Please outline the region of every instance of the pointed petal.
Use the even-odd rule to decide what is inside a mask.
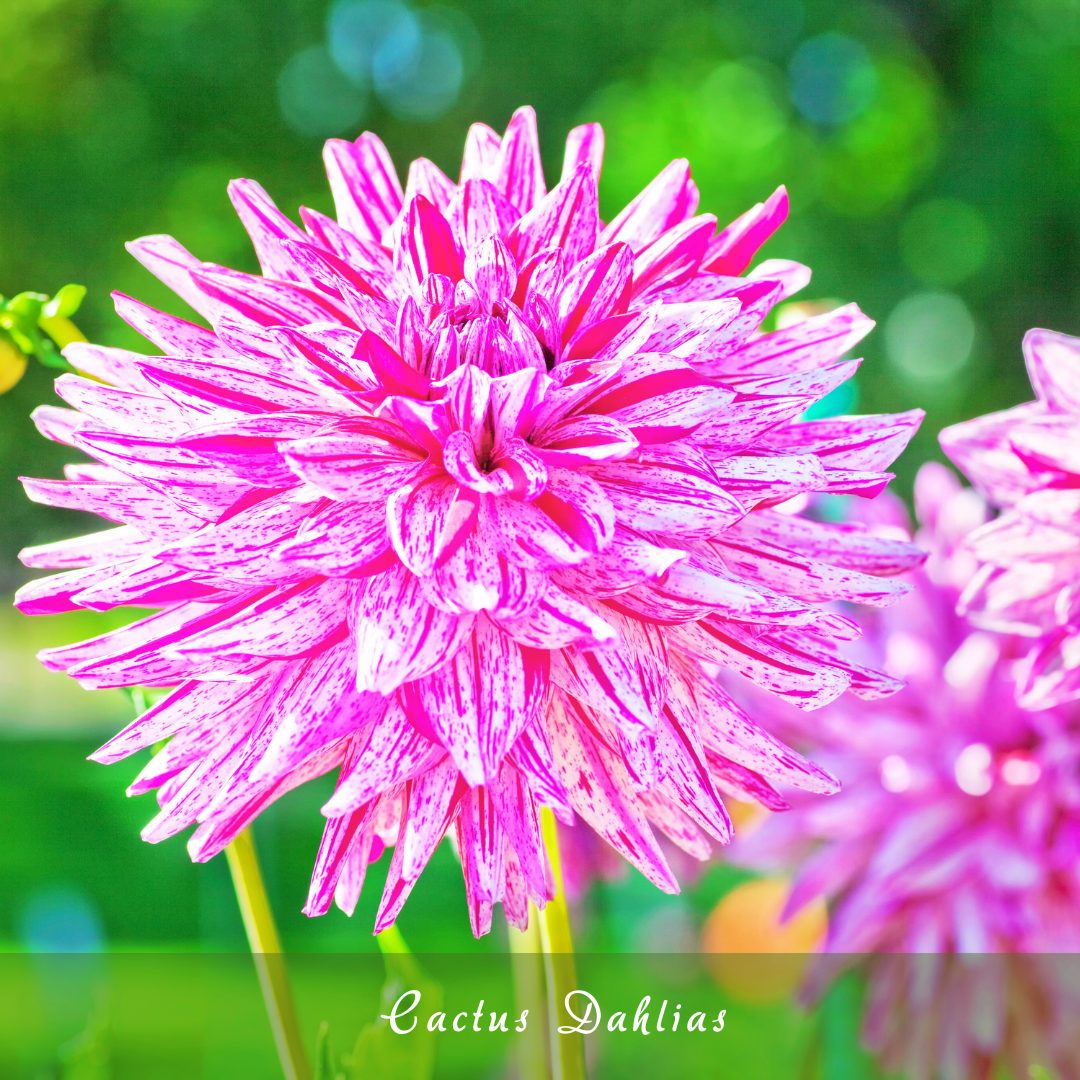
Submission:
[[[520,213],[528,213],[543,197],[546,191],[539,148],[535,113],[531,106],[524,106],[515,111],[504,134],[489,175],[485,175]],[[490,152],[491,141],[488,137],[484,150]]]
[[[637,254],[633,269],[633,298],[638,298],[656,293],[663,289],[675,287],[690,279],[698,269],[716,225],[714,215],[706,214],[691,219],[671,229]]]
[[[309,916],[325,914],[329,910],[340,881],[345,874],[347,865],[356,871],[358,879],[352,882],[352,892],[358,897],[363,881],[374,832],[374,821],[377,810],[377,799],[350,814],[330,819],[326,823],[313,870],[308,895],[302,912]]]
[[[18,556],[23,564],[31,568],[70,569],[89,566],[105,561],[114,562],[148,554],[157,545],[132,526],[124,526],[84,536],[21,549]]]
[[[605,229],[600,239],[600,244],[608,244],[617,240],[629,244],[635,252],[641,251],[669,230],[694,215],[698,203],[696,191],[690,179],[689,162],[685,159],[677,159],[664,168],[658,176],[616,216]]]
[[[581,330],[605,318],[625,314],[630,302],[634,261],[632,252],[628,244],[616,243],[597,250],[573,266],[565,281],[559,300],[558,314],[562,327],[563,343],[567,344]]]
[[[144,337],[164,351],[186,356],[227,357],[231,353],[218,339],[212,331],[152,308],[119,292],[111,294],[117,312],[123,320]]]
[[[515,619],[498,618],[494,620],[503,631],[519,644],[535,649],[552,650],[560,649],[575,643],[581,643],[586,647],[604,646],[617,640],[618,633],[612,625],[556,585],[548,584],[546,593],[528,614]]]
[[[241,179],[231,181],[228,186],[228,194],[252,241],[264,276],[286,280],[304,280],[293,261],[282,247],[282,240],[306,241],[305,234],[279,210],[265,190],[256,181]]]
[[[200,315],[212,323],[220,312],[221,304],[209,296],[194,282],[191,272],[202,264],[170,235],[151,235],[129,242],[124,246],[140,263],[186,302]]]
[[[417,579],[401,565],[384,573],[371,576],[357,583],[353,612],[350,621],[358,655],[357,689],[388,694],[407,681],[420,678],[443,666],[460,648],[471,631],[474,617],[449,615],[434,607],[424,598]]]
[[[480,687],[474,648],[467,641],[442,668],[432,673],[403,685],[398,696],[411,723],[444,747],[468,784],[473,787],[486,781],[480,745],[478,702]]]
[[[679,887],[633,795],[630,778],[620,758],[597,742],[571,718],[571,709],[557,696],[546,721],[553,745],[554,755],[574,809],[594,830],[665,893],[677,894]]]
[[[397,704],[392,703],[380,719],[357,739],[354,752],[343,768],[335,793],[321,810],[326,817],[337,817],[354,812],[377,796],[408,780],[421,775],[436,765],[444,756],[443,750],[417,731]]]
[[[561,177],[564,180],[571,176],[579,165],[587,162],[598,179],[600,175],[604,150],[604,134],[601,125],[597,123],[587,123],[574,128],[567,134]]]
[[[518,866],[523,874],[529,894],[536,898],[551,899],[549,875],[539,811],[526,780],[516,768],[506,762],[500,772],[499,780],[489,786],[488,792],[506,836],[509,847],[515,852]]]
[[[283,445],[283,457],[295,475],[333,499],[357,503],[384,502],[394,493],[417,479],[426,470],[426,459],[390,425],[379,421],[360,421],[347,433],[322,435],[316,438],[291,440]]]
[[[595,249],[599,227],[597,181],[589,165],[583,163],[572,175],[541,200],[512,227],[507,243],[519,264],[525,264],[535,253],[556,246],[563,251],[568,264],[572,266]]]
[[[388,553],[395,562],[386,528],[385,507],[379,502],[359,503],[331,502],[307,516],[293,539],[275,550],[274,557],[287,564],[328,577],[357,577],[389,569]]]
[[[103,383],[143,393],[155,393],[154,389],[137,366],[137,362],[143,359],[143,354],[123,349],[104,347],[85,342],[72,342],[64,348],[63,355],[75,370]]]
[[[393,223],[401,209],[403,196],[398,178],[388,152],[376,135],[366,131],[353,143],[337,139],[328,140],[324,149],[324,159],[339,223],[362,239],[380,243],[384,232]]]
[[[460,176],[460,183],[463,187],[471,179],[491,179],[497,162],[501,141],[500,136],[485,123],[473,123],[467,134]]]
[[[658,628],[625,617],[612,610],[609,620],[620,634],[620,640],[600,649],[591,649],[581,644],[570,646],[552,654],[551,681],[565,691],[607,716],[629,736],[654,729],[666,696],[667,666],[667,651]]]
[[[614,596],[647,581],[659,578],[688,553],[680,549],[657,546],[617,524],[612,544],[597,556],[578,566],[558,570],[551,576],[554,582],[572,591],[600,597]]]
[[[823,367],[838,361],[873,329],[875,323],[853,303],[829,312],[811,317],[784,329],[754,338],[727,361],[728,370],[749,373],[770,373],[783,374]]]
[[[461,486],[440,470],[430,469],[415,480],[401,486],[388,498],[386,506],[388,535],[399,558],[414,574],[429,576],[441,562],[449,558],[475,528],[478,517],[478,496],[476,492]]]
[[[718,234],[710,245],[703,268],[712,272],[732,276],[742,274],[758,250],[785,221],[788,213],[788,196],[785,186],[780,186],[764,204],[758,204],[738,218]]]
[[[508,753],[508,760],[523,775],[535,797],[544,805],[553,808],[561,820],[572,820],[573,815],[568,796],[557,769],[547,738],[544,719],[538,719],[525,728]]]
[[[699,659],[729,667],[763,688],[806,710],[816,709],[837,698],[850,685],[851,677],[837,667],[816,662],[773,643],[767,635],[754,636],[734,623],[703,619],[699,622],[666,628],[665,637],[669,645]]]
[[[410,280],[413,295],[418,295],[425,279],[432,274],[441,274],[456,282],[462,277],[461,258],[450,225],[434,204],[419,194],[407,205],[401,228],[401,238],[395,253],[395,267]]]
[[[210,725],[219,717],[226,717],[252,696],[250,684],[235,683],[199,682],[191,680],[183,683],[139,716],[119,733],[90,755],[90,759],[103,764],[111,764],[121,760],[133,753],[168,738],[191,724]]]
[[[686,451],[677,454],[650,447],[643,450],[637,461],[587,466],[586,471],[601,487],[614,508],[618,520],[628,528],[647,532],[669,532],[679,536],[707,538],[722,533],[746,514],[742,505],[720,485],[708,463]]]
[[[416,881],[445,834],[463,798],[468,799],[468,791],[451,759],[445,758],[442,762],[412,780],[408,786],[408,808],[403,820],[397,843],[403,847],[401,874],[405,881]]]
[[[484,777],[496,777],[509,749],[527,725],[538,715],[547,689],[549,660],[547,651],[521,646],[484,616],[475,623],[473,642],[475,670],[480,678],[477,697],[478,738]]]
[[[212,307],[206,317],[215,324],[223,316],[243,319],[260,326],[302,326],[312,323],[349,321],[349,310],[343,304],[312,287],[268,279],[242,273],[209,263],[201,263],[190,271],[191,278],[201,293],[211,301]]]
[[[250,782],[257,783],[269,779],[279,779],[317,752],[344,736],[357,734],[380,719],[387,708],[387,699],[375,693],[360,694],[355,688],[355,652],[350,641],[344,640],[306,663],[296,681],[296,692],[278,701],[275,706],[276,727],[268,744],[250,774]]]
[[[219,659],[230,657],[301,657],[327,646],[347,633],[346,620],[353,589],[351,582],[315,579],[278,589],[207,630],[189,637],[175,648],[186,656],[207,656]]]
[[[730,842],[732,826],[724,805],[712,781],[705,751],[699,740],[695,718],[676,699],[665,704],[660,716],[656,734],[656,753],[665,774],[658,788],[699,826],[722,843]]]
[[[463,251],[469,251],[488,237],[494,236],[505,238],[520,215],[492,183],[484,179],[470,179],[463,182],[447,209],[446,214],[456,239]]]

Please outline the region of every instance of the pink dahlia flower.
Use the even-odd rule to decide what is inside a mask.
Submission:
[[[960,599],[960,609],[975,625],[1032,639],[1025,665],[1016,682],[1022,705],[1036,710],[1080,698],[1080,339],[1035,328],[1024,337],[1024,356],[1037,401],[946,428],[939,436],[945,452],[1002,513],[970,538],[969,546],[982,565]]]
[[[26,585],[16,601],[28,613],[134,605],[161,610],[119,631],[42,654],[43,663],[96,688],[137,684],[176,688],[93,756],[108,763],[169,737],[131,789],[156,791],[161,810],[142,835],[156,842],[198,822],[187,846],[194,860],[210,859],[275,798],[314,776],[340,768],[306,911],[353,910],[370,857],[395,844],[376,926],[391,924],[437,844],[452,828],[463,865],[474,933],[487,931],[496,901],[519,926],[551,890],[539,825],[540,806],[593,829],[665,891],[679,889],[653,834],[654,826],[701,859],[730,835],[721,790],[771,797],[771,780],[829,793],[836,781],[767,735],[703,674],[698,660],[724,665],[810,709],[850,689],[869,698],[895,689],[893,681],[841,658],[832,645],[859,633],[853,622],[818,605],[839,598],[885,605],[908,588],[892,578],[922,558],[914,546],[785,516],[773,507],[803,491],[878,493],[920,414],[797,423],[805,408],[851,375],[859,362],[841,358],[872,326],[854,305],[765,336],[758,329],[772,306],[810,278],[804,266],[774,261],[738,277],[787,212],[783,189],[718,234],[682,161],[675,161],[606,226],[597,216],[602,130],[590,124],[570,132],[561,182],[546,192],[532,109],[518,110],[502,138],[482,124],[470,129],[458,184],[423,158],[412,163],[403,193],[386,149],[373,134],[325,146],[338,221],[302,208],[303,232],[250,180],[229,187],[264,271],[256,277],[199,261],[168,236],[134,241],[131,252],[210,322],[208,330],[117,295],[118,312],[157,347],[157,357],[82,344],[67,353],[77,370],[56,383],[71,411],[45,406],[35,416],[42,432],[91,456],[61,480],[27,480],[32,499],[104,515],[120,528],[25,552],[28,565],[69,569]]]
[[[956,598],[977,568],[963,538],[988,517],[982,498],[941,465],[924,465],[916,483],[916,503],[924,529],[915,538],[932,552],[925,569],[914,574],[916,591],[888,612],[863,612],[863,661],[878,662],[908,685],[890,700],[858,705],[843,698],[815,714],[812,726],[794,710],[755,698],[776,731],[815,749],[814,759],[842,780],[843,792],[826,801],[810,802],[796,791],[791,812],[772,817],[733,849],[735,859],[764,870],[795,870],[788,915],[819,895],[831,901],[827,951],[834,954],[1048,952],[1080,950],[1080,716],[1075,707],[1027,713],[1014,702],[1016,640],[974,628],[954,612]],[[914,1076],[982,1076],[977,1062],[1012,1049],[1032,1029],[1047,1035],[1063,1020],[1062,1003],[1077,1001],[1063,970],[1035,962],[1012,967],[966,960],[956,963],[877,955],[865,962],[870,984],[865,1036],[893,1068],[906,1067]],[[896,534],[905,513],[887,494],[871,506],[878,533]],[[811,977],[809,992],[814,995],[851,957],[826,957]]]

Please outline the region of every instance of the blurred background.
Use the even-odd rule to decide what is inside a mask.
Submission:
[[[705,210],[729,220],[785,182],[791,194],[791,219],[762,255],[798,259],[815,270],[806,300],[859,303],[877,322],[856,387],[834,411],[928,410],[924,429],[898,467],[901,492],[935,448],[941,426],[1031,397],[1019,350],[1023,332],[1033,325],[1080,333],[1080,1],[1040,0],[456,0],[453,6],[377,0],[4,0],[0,5],[0,294],[54,290],[72,280],[90,289],[76,321],[91,340],[146,349],[113,312],[108,292],[118,289],[190,318],[191,313],[124,252],[123,241],[148,233],[170,232],[201,258],[255,271],[254,255],[224,192],[231,177],[256,177],[289,214],[301,203],[328,212],[332,206],[319,159],[322,139],[378,131],[404,175],[409,159],[424,154],[456,177],[465,130],[474,119],[502,129],[515,106],[535,105],[549,177],[558,176],[564,133],[577,122],[601,120],[608,135],[600,207],[608,219],[672,157],[689,156]],[[101,947],[242,950],[243,937],[222,859],[193,868],[178,837],[155,850],[137,838],[154,807],[122,794],[142,760],[103,769],[84,756],[130,717],[131,706],[119,692],[89,693],[35,666],[35,650],[107,630],[110,618],[88,613],[35,622],[16,615],[4,601],[0,617],[0,938],[3,948],[84,951]],[[16,389],[0,398],[0,595],[9,596],[25,578],[17,550],[74,533],[84,521],[25,500],[17,475],[56,476],[71,452],[40,439],[27,418],[34,405],[52,400],[50,371],[33,363]],[[379,881],[370,882],[353,924],[338,913],[312,923],[298,914],[320,830],[323,789],[316,783],[296,791],[259,820],[257,836],[287,949],[366,952]],[[581,909],[583,947],[638,950],[693,947],[707,912],[741,877],[716,865],[679,899],[664,900],[633,873],[594,888]],[[443,849],[404,910],[401,929],[419,949],[502,949],[498,935],[475,945],[467,931],[460,873]]]

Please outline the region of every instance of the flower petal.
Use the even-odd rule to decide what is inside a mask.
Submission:
[[[401,486],[387,500],[387,531],[394,549],[402,561],[414,574],[429,576],[441,562],[450,557],[476,527],[479,513],[478,494],[449,477],[441,470],[429,469],[415,480]]]
[[[523,106],[515,111],[502,138],[497,154],[483,177],[490,179],[503,196],[521,213],[527,213],[543,198],[546,191],[539,148],[535,113],[531,106]],[[490,136],[486,141],[484,155],[490,155]]]
[[[588,163],[579,166],[573,174],[540,200],[511,229],[507,244],[521,266],[538,252],[555,246],[561,249],[568,265],[572,266],[592,252],[596,245],[599,228],[597,181]]]
[[[553,742],[554,756],[574,810],[604,839],[665,893],[678,894],[679,887],[650,829],[647,821],[633,798],[630,777],[621,759],[595,740],[572,716],[576,706],[557,695],[548,716],[547,725]]]
[[[393,223],[401,209],[404,196],[390,156],[382,142],[373,133],[365,132],[353,143],[338,139],[328,139],[324,149],[324,159],[339,223],[362,239],[380,243],[384,232]]]
[[[449,615],[432,606],[424,597],[415,576],[400,566],[386,572],[362,580],[357,585],[350,623],[358,655],[357,690],[388,694],[407,681],[417,679],[443,666],[460,648],[471,631],[474,617]]]
[[[628,243],[635,252],[639,252],[655,241],[666,232],[695,214],[698,202],[697,192],[690,178],[689,162],[685,159],[677,159],[666,166],[656,178],[618,214],[604,230],[600,239],[601,246],[617,241]]]
[[[758,250],[785,221],[788,213],[788,195],[785,187],[781,185],[764,204],[760,203],[742,215],[719,233],[709,246],[703,269],[725,275],[736,276],[743,273]]]

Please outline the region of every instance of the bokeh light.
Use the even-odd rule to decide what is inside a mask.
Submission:
[[[392,114],[403,120],[433,121],[455,105],[466,77],[479,63],[480,39],[470,19],[454,8],[432,7],[416,11],[395,0],[341,0],[332,7],[326,25],[329,52],[342,74],[356,86],[373,85],[376,94]]]
[[[418,20],[406,6],[393,0],[342,0],[331,7],[327,22],[327,39],[330,55],[343,74],[358,85],[366,85],[370,80],[374,58],[384,44],[389,40],[396,43],[393,48],[415,52],[419,45],[420,31]]]
[[[983,267],[990,248],[990,233],[985,217],[976,207],[956,199],[941,198],[928,201],[914,207],[903,222],[899,238],[901,254],[907,266],[920,281],[928,285],[951,286],[964,281]]]
[[[987,794],[993,786],[993,779],[990,773],[992,757],[989,747],[981,743],[974,743],[965,747],[956,758],[954,765],[954,773],[957,784],[964,793],[979,797]]]
[[[912,776],[910,767],[905,759],[897,754],[890,754],[883,759],[880,766],[880,775],[882,786],[888,791],[894,793],[902,793],[910,787],[912,782]]]
[[[36,893],[27,899],[20,913],[18,923],[19,942],[26,951],[36,953],[54,953],[75,954],[100,952],[104,945],[104,934],[99,915],[91,901],[77,890],[65,887],[54,887]]]
[[[296,53],[284,66],[278,80],[278,96],[282,114],[288,126],[299,134],[321,138],[339,135],[357,124],[366,114],[368,98],[365,88],[346,78],[334,62],[329,51],[323,46],[313,46]]]
[[[904,199],[927,175],[937,156],[939,137],[939,93],[924,69],[893,58],[880,61],[876,66],[878,86],[871,105],[822,146],[822,198],[830,210],[843,217],[875,215]]]
[[[453,37],[443,28],[429,25],[422,12],[417,21],[420,33],[415,37],[403,26],[387,37],[372,59],[372,71],[375,88],[392,113],[404,119],[433,120],[446,112],[456,101],[463,82],[464,64],[461,53]]]
[[[955,375],[970,359],[976,333],[974,320],[963,300],[954,294],[943,292],[926,292],[912,295],[901,301],[893,310],[886,323],[885,338],[888,359],[902,375],[925,382],[943,382]]]
[[[764,3],[759,0],[722,0],[718,7],[717,18],[724,39],[737,46],[740,52],[777,59],[785,55],[797,42],[806,19],[805,4],[800,0],[770,0]]]
[[[781,919],[790,891],[790,882],[779,878],[764,878],[739,884],[719,902],[705,922],[701,942],[707,968],[722,988],[743,1001],[765,1003],[783,1000],[796,988],[805,970],[808,955],[822,948],[828,929],[828,916],[824,901],[820,896],[785,920]]]
[[[813,122],[825,125],[836,125],[850,121],[864,113],[873,101],[878,89],[878,77],[873,61],[864,46],[848,36],[830,31],[803,42],[794,54],[789,67],[791,97],[801,114]]]

